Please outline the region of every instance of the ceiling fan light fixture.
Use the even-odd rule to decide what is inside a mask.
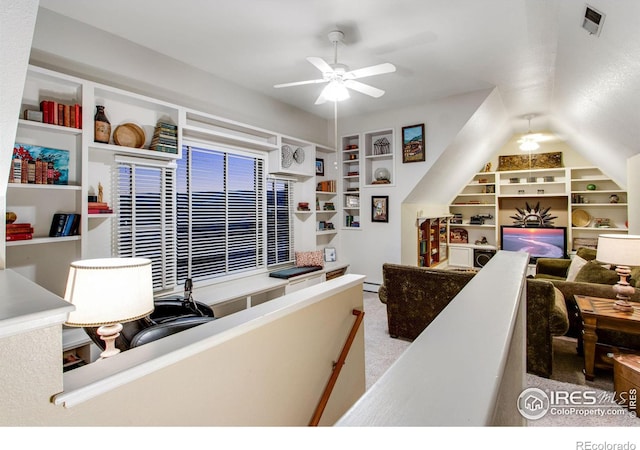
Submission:
[[[345,100],[351,97],[350,96],[348,90],[345,86],[342,80],[333,80],[322,90],[322,96],[327,100],[336,102]]]
[[[536,150],[540,148],[540,145],[536,142],[525,137],[522,141],[519,147],[521,151],[532,151]]]

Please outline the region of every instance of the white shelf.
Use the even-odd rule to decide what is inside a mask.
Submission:
[[[52,190],[65,190],[78,191],[82,189],[82,186],[76,185],[70,185],[48,184],[37,184],[15,183],[8,183],[8,189],[46,189],[47,191]]]
[[[89,144],[89,149],[93,151],[101,151],[137,156],[148,158],[173,160],[181,158],[180,153],[170,153],[157,151],[146,148],[135,148],[111,144],[107,144],[92,142],[94,143]]]
[[[7,241],[6,244],[7,247],[31,245],[47,244],[52,243],[59,243],[73,241],[77,241],[81,239],[81,235],[73,235],[75,236],[53,237],[34,237],[33,239],[14,241]]]

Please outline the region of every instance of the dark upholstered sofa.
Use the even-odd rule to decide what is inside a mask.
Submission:
[[[383,267],[383,282],[378,292],[380,300],[386,304],[389,334],[395,338],[414,340],[436,317],[472,278],[476,273],[424,268],[414,266],[385,263]],[[563,296],[550,281],[527,279],[527,372],[549,378],[552,370],[552,336],[562,335],[568,330],[568,320],[566,306]],[[479,299],[479,301],[490,301],[490,299]]]
[[[569,316],[569,328],[567,335],[578,339],[578,352],[581,352],[581,333],[582,329],[581,320],[574,296],[579,295],[615,299],[615,293],[612,287],[619,279],[613,268],[607,269],[595,260],[596,250],[585,248],[578,248],[576,255],[589,262],[578,270],[573,279],[568,282],[567,278],[572,260],[566,259],[539,258],[536,263],[535,279],[551,281],[557,289],[561,291],[565,299]],[[631,350],[640,350],[640,336],[620,333],[616,331],[600,330],[598,334],[598,341],[603,348],[607,346],[614,347],[609,350],[603,349],[607,354],[624,349]],[[640,268],[634,267],[629,282],[636,289],[630,300],[640,308],[640,290],[637,283],[640,278]]]

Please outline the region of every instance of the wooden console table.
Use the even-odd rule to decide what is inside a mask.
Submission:
[[[637,306],[632,313],[626,313],[615,310],[613,307],[615,300],[609,299],[576,295],[574,297],[579,308],[583,323],[584,369],[585,378],[590,381],[594,379],[597,333],[598,330],[613,330],[627,333],[640,334],[640,312]]]

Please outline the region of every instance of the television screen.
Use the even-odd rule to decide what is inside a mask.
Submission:
[[[567,232],[566,227],[540,228],[512,226],[501,226],[501,249],[509,251],[522,251],[527,252],[530,256],[530,262],[534,262],[539,258],[567,258]]]

